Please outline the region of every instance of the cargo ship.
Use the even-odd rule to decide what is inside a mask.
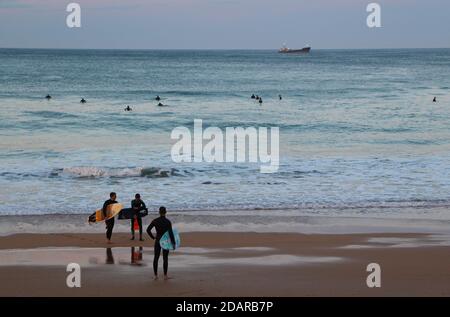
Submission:
[[[284,45],[279,51],[279,53],[288,54],[307,54],[310,52],[311,48],[310,46],[307,46],[303,48],[299,49],[290,49]]]

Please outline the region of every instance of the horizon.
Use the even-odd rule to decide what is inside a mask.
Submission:
[[[87,50],[100,50],[123,51],[272,51],[280,49],[278,48],[79,48],[63,47],[59,48],[51,47],[5,47],[0,47],[1,50]],[[354,48],[316,48],[312,47],[311,51],[329,51],[362,50],[431,50],[443,50],[450,49],[450,47],[391,47],[369,48],[356,47]]]

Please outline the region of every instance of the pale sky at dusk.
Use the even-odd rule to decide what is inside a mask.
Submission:
[[[308,43],[314,48],[395,48],[450,47],[450,0],[444,0],[304,0],[108,0],[80,0],[76,1],[50,0],[0,0],[0,47],[55,48],[95,48],[162,49],[188,48],[201,49],[275,49],[286,43],[291,47],[301,47]],[[366,23],[366,5],[371,2],[380,3],[382,10],[382,28],[367,28]],[[71,2],[80,3],[82,10],[82,27],[70,29],[66,25],[66,6]]]

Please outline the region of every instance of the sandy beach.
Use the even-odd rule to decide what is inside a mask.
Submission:
[[[173,279],[153,281],[152,276],[153,242],[147,236],[144,242],[129,241],[129,234],[115,233],[113,245],[106,245],[103,234],[58,233],[54,234],[14,234],[0,238],[0,296],[433,296],[450,296],[450,246],[446,236],[408,233],[344,234],[244,233],[219,232],[193,232],[182,234],[182,247],[169,256],[169,274]],[[80,264],[82,271],[80,288],[67,288],[66,283],[66,265],[72,262]],[[381,266],[381,288],[367,288],[366,279],[369,274],[366,270],[367,265],[374,262]]]

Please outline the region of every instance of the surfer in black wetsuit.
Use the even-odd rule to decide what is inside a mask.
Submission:
[[[433,99],[433,102],[437,102],[437,100],[435,96]]]
[[[140,213],[143,209],[144,210],[148,212],[148,210],[144,202],[141,198],[140,194],[135,194],[135,199],[131,201],[131,206],[134,212],[134,216],[131,220],[131,228],[132,236],[131,240],[134,240],[135,238],[134,221],[136,220],[138,222],[139,228],[139,233],[140,241],[144,241],[142,237],[142,219]]]
[[[45,99],[50,100],[52,98],[48,93],[45,98]]]
[[[128,111],[132,111],[132,109],[129,105],[125,107],[127,108],[124,109],[124,111],[130,112]]]
[[[159,95],[157,96],[156,96],[155,100],[158,101],[162,100],[161,99]]]
[[[80,101],[80,103],[81,103],[83,104],[87,102],[83,97]]]
[[[154,258],[153,265],[155,280],[158,278],[158,263],[161,251],[160,240],[163,235],[169,230],[170,239],[175,250],[175,238],[172,229],[172,225],[169,219],[166,218],[166,208],[162,206],[159,210],[160,217],[154,219],[148,227],[147,232],[152,239],[155,240],[154,249]],[[163,260],[164,278],[168,279],[167,273],[168,271],[168,260],[169,250],[163,250]],[[151,231],[154,227],[156,230],[156,238]]]
[[[251,99],[256,99],[256,96],[253,94],[252,93]]]
[[[111,218],[105,221],[106,227],[106,237],[108,241],[108,243],[111,243],[111,239],[114,225],[115,222],[114,217]],[[118,202],[116,200],[117,196],[115,192],[111,192],[110,195],[110,199],[109,199],[105,201],[102,209],[104,217],[106,218],[107,214],[107,206]]]

